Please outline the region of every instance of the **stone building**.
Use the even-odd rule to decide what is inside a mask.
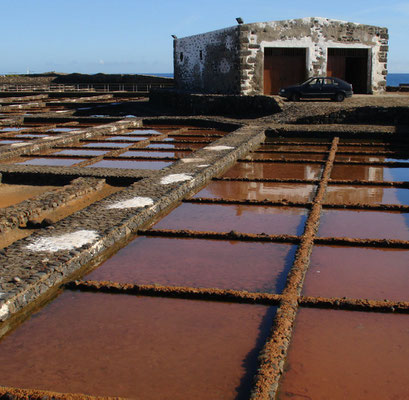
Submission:
[[[215,31],[174,40],[174,68],[175,82],[178,89],[189,92],[251,95],[260,94],[277,94],[280,87],[299,83],[312,76],[336,76],[349,82],[353,85],[355,93],[382,93],[386,86],[388,39],[388,29],[384,28],[316,17],[308,18],[258,23],[243,24]]]

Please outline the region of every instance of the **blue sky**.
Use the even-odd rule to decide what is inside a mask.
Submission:
[[[409,53],[408,49],[409,31],[409,1],[349,0],[337,2],[317,0],[313,2],[302,0],[283,1],[275,0],[213,0],[199,1],[175,0],[169,1],[157,0],[0,0],[0,73],[25,73],[28,69],[32,72],[56,71],[60,72],[105,73],[164,73],[173,72],[171,33],[182,37],[235,25],[235,17],[241,16],[247,23],[317,16],[388,27],[390,35],[389,72],[400,72],[409,73]]]

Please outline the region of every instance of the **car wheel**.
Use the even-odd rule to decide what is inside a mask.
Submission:
[[[344,93],[340,92],[336,94],[334,98],[335,101],[340,102],[344,101],[345,97]]]
[[[298,102],[300,99],[300,95],[297,93],[293,93],[290,98],[293,101]]]

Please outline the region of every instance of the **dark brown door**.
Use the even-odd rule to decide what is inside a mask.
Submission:
[[[371,89],[367,86],[369,81],[368,60],[369,54],[367,49],[356,49],[334,48],[328,48],[327,75],[330,76],[337,77],[344,80],[353,85],[354,93],[369,93]]]
[[[306,48],[264,48],[264,94],[270,95],[273,94],[278,94],[280,88],[301,83],[306,79]]]

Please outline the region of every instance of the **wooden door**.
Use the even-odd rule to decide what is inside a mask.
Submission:
[[[306,48],[265,48],[264,57],[264,94],[270,95],[273,94],[278,94],[280,88],[301,83],[305,80],[306,74]]]

